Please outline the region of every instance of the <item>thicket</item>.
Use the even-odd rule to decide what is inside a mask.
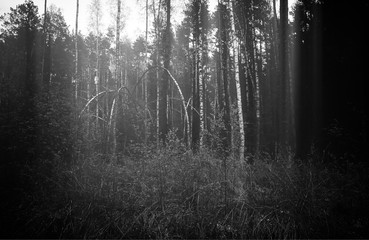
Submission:
[[[1,237],[34,238],[223,238],[354,238],[368,237],[368,185],[368,166],[361,163],[352,163],[330,155],[330,163],[326,162],[327,155],[314,154],[302,161],[293,159],[293,152],[273,158],[266,153],[255,156],[252,164],[240,165],[237,158],[230,156],[225,159],[219,157],[216,151],[204,148],[194,155],[173,132],[169,134],[167,145],[158,150],[156,146],[132,144],[128,153],[118,155],[115,164],[108,160],[112,157],[94,151],[94,140],[78,139],[78,128],[65,132],[68,116],[58,117],[48,105],[39,104],[37,119],[44,129],[39,137],[42,141],[36,145],[40,149],[34,162],[24,161],[10,161],[1,167],[4,198],[1,207],[3,226]],[[57,112],[67,106],[56,102],[53,106],[59,106]],[[32,125],[18,125],[19,131]],[[13,152],[13,158],[17,157],[16,150],[6,149]]]

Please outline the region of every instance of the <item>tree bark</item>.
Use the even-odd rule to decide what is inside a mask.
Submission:
[[[237,41],[236,26],[237,22],[235,16],[236,16],[235,11],[235,5],[236,4],[232,3],[231,10],[231,17],[232,31],[234,35],[233,41],[232,42],[234,61],[235,79],[237,91],[237,102],[239,127],[240,141],[239,154],[239,158],[241,166],[243,165],[245,152],[245,141],[244,122],[242,109],[242,105],[241,88],[239,74],[239,60],[238,62],[239,54],[239,42]]]
[[[44,3],[44,13],[43,32],[44,36],[43,43],[43,50],[42,55],[43,53],[42,62],[42,82],[44,89],[45,89],[47,93],[49,89],[49,76],[47,76],[45,68],[46,62],[46,58],[47,40],[47,0],[45,0]]]
[[[159,149],[160,145],[160,87],[159,72],[159,68],[160,67],[156,68],[156,139],[157,149]],[[159,54],[160,44],[159,39],[160,41],[160,31],[159,27],[160,17],[160,11],[161,1],[159,2],[158,7],[158,12],[156,15],[155,0],[153,0],[153,5],[152,3],[155,24],[155,28],[156,46],[156,62],[157,66],[160,66],[160,58]]]
[[[280,112],[281,120],[281,133],[280,131],[281,139],[281,143],[283,150],[288,144],[288,132],[289,128],[287,110],[288,100],[288,96],[287,92],[289,88],[289,73],[288,50],[288,34],[287,30],[288,26],[288,0],[280,0],[280,60],[281,76],[280,81],[281,87],[280,92],[281,90],[281,108]]]
[[[168,133],[168,115],[167,117],[168,109],[168,95],[169,79],[169,75],[167,72],[163,72],[163,77],[161,93],[160,100],[159,117],[160,139],[164,145],[166,141],[166,137]],[[163,56],[164,60],[164,68],[170,70],[171,44],[171,0],[166,0],[166,31],[165,29],[166,34],[164,37],[164,52]]]
[[[79,0],[77,0],[76,9],[76,14],[75,31],[75,75],[74,79],[75,85],[75,101],[76,105],[78,104],[77,99],[78,101],[78,79],[79,81],[78,74],[78,37],[78,26],[79,8]]]
[[[220,3],[220,25],[219,29],[220,33],[220,54],[221,62],[220,60],[221,68],[221,73],[223,82],[224,108],[222,112],[223,116],[224,127],[222,136],[223,140],[223,150],[225,155],[228,155],[230,151],[232,138],[231,133],[231,128],[230,105],[229,91],[228,72],[228,34],[226,28],[225,30],[225,25],[228,20],[226,14],[227,10],[226,6],[222,3]]]
[[[144,86],[145,86],[144,93],[145,110],[144,111],[144,141],[145,145],[147,144],[148,132],[147,120],[148,106],[148,82],[147,75],[145,75]],[[146,0],[145,12],[146,16],[145,38],[145,68],[149,67],[148,66],[148,6],[148,0]]]
[[[114,96],[111,113],[112,112],[110,119],[111,117],[112,121],[112,135],[113,139],[112,141],[112,145],[113,163],[116,163],[116,159],[117,139],[116,132],[117,132],[116,128],[117,114],[117,110],[120,102],[119,99],[119,92],[120,74],[119,55],[120,33],[120,26],[121,4],[121,0],[117,0],[117,6],[116,27],[116,45],[115,60],[116,64],[115,73],[115,78],[117,90],[117,94]],[[108,132],[110,129],[109,127]]]
[[[192,11],[193,17],[192,15],[193,27],[193,34],[192,32],[193,38],[193,68],[192,91],[192,97],[193,101],[192,108],[192,150],[197,153],[200,143],[201,120],[200,111],[200,30],[200,24],[201,2],[197,0],[192,2]]]

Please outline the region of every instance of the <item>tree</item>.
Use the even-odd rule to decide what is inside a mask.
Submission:
[[[187,123],[182,125],[177,125],[178,129],[183,129],[182,134],[185,143],[189,146],[191,146],[190,140],[191,134],[189,133],[191,129],[190,123],[185,121],[185,116],[191,114],[192,110],[191,106],[189,106],[192,98],[192,81],[188,81],[188,79],[193,79],[193,72],[192,70],[193,62],[192,58],[193,54],[191,54],[192,50],[190,46],[191,36],[191,20],[192,16],[190,10],[191,9],[186,9],[184,18],[182,22],[178,27],[175,35],[176,39],[173,51],[173,72],[178,80],[182,90],[185,98],[187,102],[185,108],[181,109],[180,114],[180,119],[183,119],[183,123]],[[177,121],[177,123],[182,123],[182,122]],[[175,124],[173,127],[176,128]]]
[[[75,31],[75,74],[74,78],[75,90],[75,100],[77,106],[78,100],[78,80],[79,82],[78,69],[79,65],[78,64],[78,26],[79,8],[79,0],[77,0],[76,3],[76,14]]]
[[[24,63],[25,69],[21,69],[20,73],[25,73],[22,80],[24,88],[21,88],[25,93],[27,101],[29,104],[26,108],[26,112],[32,112],[32,98],[35,96],[37,88],[36,77],[35,68],[36,70],[36,42],[35,42],[38,31],[40,20],[38,16],[38,9],[32,1],[28,0],[22,4],[17,6],[15,9],[11,8],[11,12],[5,16],[4,21],[5,33],[8,38],[13,38],[18,46],[19,53],[24,56],[25,61]],[[14,66],[19,66],[19,63]]]
[[[49,85],[50,70],[49,68],[46,74],[45,71],[46,51],[47,45],[47,33],[46,35],[47,27],[47,0],[45,0],[44,3],[44,11],[43,30],[44,37],[43,42],[43,48],[42,67],[42,72],[41,70],[42,77],[42,81],[46,90],[47,91],[48,91]],[[51,52],[49,51],[48,51],[49,53]],[[48,67],[50,67],[49,65]],[[49,57],[50,59],[50,56]]]
[[[159,108],[159,125],[160,139],[164,144],[166,141],[166,136],[168,132],[168,118],[167,116],[168,110],[167,108],[168,100],[169,74],[165,71],[163,74],[163,79],[161,85]],[[171,0],[166,0],[166,24],[165,33],[163,37],[163,50],[164,68],[170,70],[171,48]]]
[[[229,51],[228,47],[229,41],[229,13],[225,4],[221,0],[218,4],[218,12],[219,16],[218,23],[218,38],[219,60],[219,67],[220,71],[217,76],[218,80],[218,93],[219,111],[221,115],[224,126],[221,128],[221,132],[220,136],[222,140],[222,147],[223,154],[228,155],[230,152],[232,137],[231,121],[230,98],[229,92],[228,65],[228,59]]]
[[[160,55],[159,51],[160,47],[160,40],[162,36],[161,31],[162,24],[161,11],[161,7],[162,3],[161,0],[160,0],[158,5],[158,9],[156,9],[155,4],[155,0],[153,0],[153,4],[152,5],[153,9],[154,21],[154,27],[156,46],[156,57],[155,61],[157,66],[161,66]],[[160,142],[160,92],[160,88],[159,73],[160,67],[156,68],[156,138],[157,148],[159,148]]]
[[[49,70],[53,77],[49,76],[49,83],[50,85],[52,80],[57,81],[67,87],[70,85],[70,80],[73,76],[72,71],[73,67],[72,65],[73,61],[72,56],[72,39],[63,15],[62,16],[61,10],[54,5],[50,5],[48,12],[49,18],[47,24],[48,25],[47,32],[49,55],[49,59],[50,63]],[[68,50],[62,49],[64,48]]]
[[[281,137],[281,144],[283,148],[288,145],[289,125],[289,121],[287,109],[288,105],[288,99],[289,81],[289,73],[288,50],[288,31],[287,33],[288,25],[288,0],[281,0],[280,3],[280,56],[281,80],[280,78],[281,84],[281,95],[280,93],[281,100],[280,104],[281,110],[280,114],[281,118],[281,131],[279,134]]]
[[[202,89],[200,89],[200,66],[200,36],[201,30],[200,28],[201,22],[200,18],[201,14],[201,1],[196,1],[196,0],[192,2],[191,16],[192,14],[193,36],[193,65],[194,71],[192,83],[192,96],[193,100],[192,113],[192,148],[195,153],[198,149],[200,144],[200,138],[201,124],[200,119],[201,115],[200,110],[201,93]]]
[[[147,75],[145,75],[144,88],[144,99],[145,103],[144,116],[144,143],[147,144],[148,132],[148,124],[147,115],[149,110],[148,107],[148,82]],[[145,9],[145,54],[145,67],[148,67],[148,22],[148,15],[149,5],[148,0],[146,0]]]
[[[120,79],[121,78],[120,73],[120,66],[119,57],[120,47],[119,49],[120,43],[120,38],[121,8],[121,0],[117,0],[117,5],[116,26],[116,33],[115,46],[116,44],[115,53],[115,78],[117,90],[115,95],[113,99],[112,108],[111,106],[110,122],[111,122],[108,129],[109,133],[111,128],[113,141],[112,146],[112,147],[113,158],[115,162],[117,151],[117,132],[116,125],[117,119],[118,109],[121,105],[119,99],[119,87],[123,87],[122,86]],[[109,135],[110,137],[110,132]]]
[[[321,4],[314,1],[307,1],[303,3],[299,2],[295,8],[295,16],[296,42],[297,42],[294,68],[296,69],[294,78],[296,79],[295,88],[296,93],[295,97],[296,145],[296,157],[303,159],[311,152],[311,148],[321,137],[322,132],[324,115],[322,107],[322,77],[320,68],[322,64],[321,59],[320,50],[322,46],[320,30],[322,29],[322,8]],[[338,98],[333,98],[326,93],[332,100]],[[328,111],[329,107],[325,109]],[[337,84],[336,81],[333,85]]]
[[[37,106],[36,97],[38,96],[40,83],[37,77],[37,70],[42,59],[38,57],[40,47],[38,41],[40,34],[40,19],[38,15],[38,9],[32,1],[25,1],[24,3],[10,9],[10,12],[0,17],[0,43],[1,50],[0,71],[1,75],[0,98],[0,110],[1,114],[0,119],[2,126],[9,126],[11,131],[2,133],[0,140],[2,148],[6,150],[4,155],[6,160],[27,161],[31,164],[34,164],[37,157],[38,149],[37,139],[38,125],[36,120],[37,112]],[[6,154],[10,148],[16,150],[9,154],[9,159]]]
[[[99,48],[100,26],[101,22],[101,14],[102,16],[101,9],[101,4],[100,0],[92,0],[90,7],[91,13],[92,18],[91,19],[92,22],[90,23],[94,30],[95,31],[96,41],[95,45],[96,49],[96,67],[94,75],[94,81],[96,89],[95,94],[96,95],[98,95],[100,90],[100,74],[99,57],[100,53]],[[96,121],[95,124],[96,130],[97,130],[99,122],[99,98],[97,98],[96,110],[95,117]]]
[[[240,74],[239,67],[239,60],[238,62],[239,56],[239,41],[237,37],[233,37],[232,43],[233,51],[234,64],[233,68],[234,68],[235,79],[237,90],[237,103],[238,117],[240,140],[239,155],[241,166],[242,166],[244,160],[245,150],[245,139],[244,122],[242,104],[242,94],[240,81],[239,74]],[[238,22],[239,25],[239,20],[235,18],[236,14],[235,13],[235,3],[232,3],[231,9],[230,14],[231,12],[230,20],[231,18],[232,30],[233,34],[234,32],[234,36],[238,36],[238,34],[236,34],[236,29],[239,29],[239,26],[236,26]]]
[[[191,20],[190,21],[192,28],[193,55],[192,60],[193,69],[192,86],[192,102],[193,100],[192,109],[192,148],[195,152],[204,145],[204,138],[206,126],[206,84],[208,76],[207,63],[208,65],[208,44],[209,22],[209,18],[208,5],[207,1],[194,0],[191,4],[190,8],[187,12]]]

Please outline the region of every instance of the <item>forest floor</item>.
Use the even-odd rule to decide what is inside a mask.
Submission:
[[[303,162],[293,161],[287,156],[272,160],[270,156],[266,155],[255,158],[254,163],[241,166],[236,160],[230,157],[225,160],[218,159],[210,151],[203,151],[195,155],[175,145],[158,152],[151,150],[141,151],[131,156],[118,156],[116,164],[104,163],[102,155],[80,156],[73,168],[55,167],[54,163],[46,163],[31,167],[22,165],[10,164],[1,166],[2,197],[1,206],[1,238],[157,238],[165,239],[182,238],[206,239],[223,238],[241,239],[254,238],[369,238],[369,215],[368,166],[360,163],[324,164],[321,158],[313,157]]]

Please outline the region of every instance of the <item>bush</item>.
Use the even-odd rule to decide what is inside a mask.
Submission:
[[[23,182],[28,182],[32,190],[22,189],[23,201],[14,211],[17,221],[20,237],[97,238],[298,238],[368,237],[368,207],[364,208],[368,199],[367,186],[362,184],[367,178],[368,167],[363,165],[351,165],[344,171],[332,165],[325,164],[316,157],[305,161],[294,161],[289,155],[274,160],[266,154],[255,157],[254,164],[241,164],[234,158],[219,159],[214,152],[204,148],[194,155],[175,136],[171,134],[167,146],[158,150],[153,146],[132,145],[131,156],[118,155],[118,165],[105,162],[106,157],[98,154],[82,159],[71,169],[60,166],[52,171],[42,168],[23,168],[21,178]]]

